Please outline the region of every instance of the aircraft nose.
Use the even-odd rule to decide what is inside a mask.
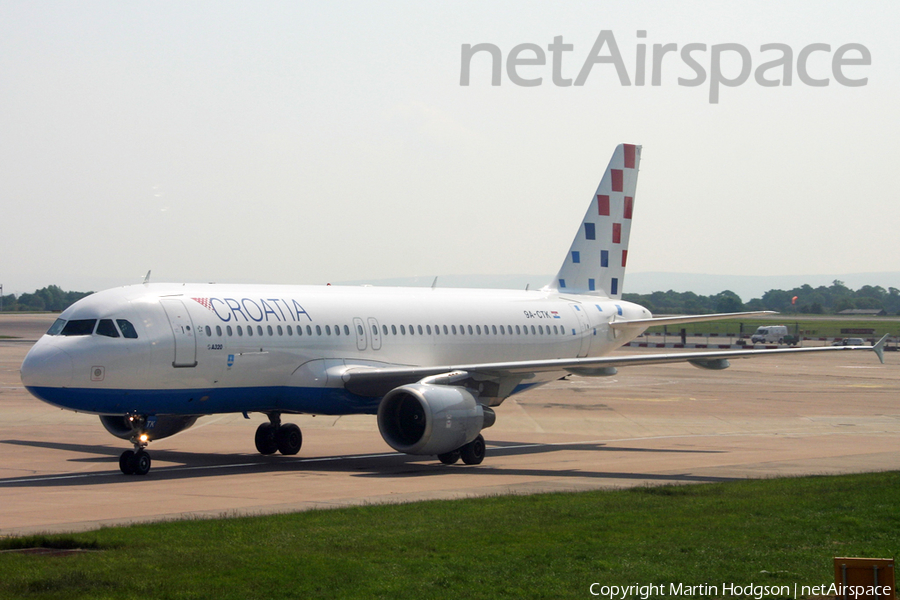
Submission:
[[[74,372],[72,359],[66,352],[58,348],[37,343],[28,353],[21,366],[21,378],[24,385],[29,388],[34,387],[65,387],[71,384]]]

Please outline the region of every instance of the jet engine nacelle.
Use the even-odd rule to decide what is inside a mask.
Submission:
[[[699,368],[713,370],[722,370],[730,367],[730,363],[727,359],[721,358],[716,359],[705,359],[689,360],[688,362],[692,365]]]
[[[386,394],[379,405],[377,420],[381,435],[392,448],[403,453],[419,455],[435,455],[453,451],[475,439],[483,428],[494,424],[495,416],[490,408],[482,406],[469,391],[461,387],[417,383],[396,388]]]
[[[199,417],[195,415],[183,416],[159,416],[148,420],[143,427],[134,428],[128,416],[108,415],[101,415],[100,420],[106,431],[119,438],[129,440],[136,434],[147,434],[147,442],[171,436],[192,426]]]

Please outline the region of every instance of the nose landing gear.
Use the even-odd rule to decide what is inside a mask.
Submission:
[[[130,440],[134,445],[134,450],[127,450],[120,455],[119,466],[123,474],[128,475],[146,475],[149,471],[151,467],[151,459],[149,454],[145,449],[149,443],[149,437],[145,430],[146,416],[129,416],[127,420],[131,425],[133,434]]]
[[[122,453],[119,460],[119,466],[124,475],[145,475],[149,472],[151,465],[151,459],[149,453],[142,449],[136,451],[128,450]]]

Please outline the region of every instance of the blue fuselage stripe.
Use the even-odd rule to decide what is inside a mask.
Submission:
[[[291,413],[329,415],[377,414],[380,398],[358,396],[342,388],[270,386],[203,389],[171,389],[147,390],[28,387],[28,391],[45,402],[67,409],[96,414],[190,415],[247,412],[270,412],[275,411]],[[516,394],[541,384],[530,383],[517,385],[512,393]]]
[[[32,394],[49,403],[67,409],[96,414],[205,414],[278,411],[285,412],[328,415],[375,414],[380,399],[358,396],[340,388],[309,388],[273,386],[269,387],[237,387],[233,388],[137,390],[36,387],[27,387]]]

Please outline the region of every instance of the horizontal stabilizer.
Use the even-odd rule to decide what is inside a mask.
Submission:
[[[610,326],[616,329],[621,329],[656,326],[663,325],[672,325],[739,318],[751,316],[768,315],[779,314],[774,311],[752,311],[748,312],[722,313],[702,315],[688,315],[668,317],[658,317],[647,319],[625,320],[611,321]]]

